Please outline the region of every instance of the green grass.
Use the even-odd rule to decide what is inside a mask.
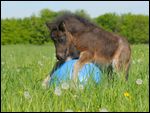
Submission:
[[[149,70],[148,72],[149,64],[149,49],[148,45],[132,45],[132,63],[131,68],[129,72],[129,78],[128,83],[121,79],[123,77],[115,76],[115,81],[108,83],[107,79],[106,74],[103,74],[103,77],[101,81],[98,85],[92,84],[94,85],[85,86],[83,90],[81,89],[77,89],[75,90],[71,88],[67,90],[61,89],[61,95],[57,96],[54,92],[54,88],[43,89],[41,84],[43,80],[51,70],[55,62],[55,51],[53,46],[47,45],[40,46],[30,45],[6,45],[1,47],[1,51],[2,49],[1,56],[1,111],[64,111],[68,110],[77,111],[98,111],[103,108],[104,108],[111,112],[116,111],[149,111]],[[136,79],[140,79],[143,81],[141,85],[136,84]],[[24,96],[25,92],[30,94],[26,97]],[[123,95],[126,91],[128,96]]]

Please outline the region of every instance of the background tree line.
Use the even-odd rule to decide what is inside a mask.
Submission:
[[[56,16],[60,15],[66,12],[67,11],[63,11],[55,12],[51,10],[47,9],[44,9],[40,11],[38,15],[33,15],[30,17],[22,18],[24,19],[19,18],[1,19],[1,44],[14,44],[21,43],[28,44],[26,43],[37,44],[43,44],[51,41],[49,36],[49,32],[45,24],[46,21],[50,21],[54,20]],[[137,15],[129,13],[127,14],[118,15],[114,13],[107,13],[103,15],[101,15],[95,18],[91,18],[89,14],[88,14],[83,10],[76,10],[78,11],[74,12],[76,14],[89,19],[96,24],[101,27],[108,31],[113,32],[122,36],[126,37],[131,44],[136,43],[134,44],[143,43],[149,43],[149,16],[143,15]]]

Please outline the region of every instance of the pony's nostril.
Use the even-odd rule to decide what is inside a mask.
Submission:
[[[58,60],[62,59],[59,57],[61,56],[56,55],[58,56],[56,56]]]
[[[64,60],[64,58],[62,56],[58,55],[56,55],[57,59],[60,60]]]

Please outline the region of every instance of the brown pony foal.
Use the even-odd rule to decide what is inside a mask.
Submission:
[[[71,14],[65,14],[57,19],[55,22],[55,26],[56,26],[60,29],[57,31],[62,32],[59,34],[63,34],[65,39],[66,43],[63,49],[66,50],[60,54],[64,56],[60,56],[61,57],[68,56],[69,52],[67,52],[72,44],[78,51],[80,51],[79,59],[74,66],[73,79],[73,80],[77,81],[77,78],[78,72],[85,63],[92,62],[96,63],[103,66],[107,66],[111,65],[117,72],[121,70],[123,70],[126,72],[125,77],[127,81],[128,77],[128,71],[130,63],[131,54],[131,50],[129,44],[126,39],[112,33],[108,32],[97,26],[93,24],[87,20],[78,16]]]

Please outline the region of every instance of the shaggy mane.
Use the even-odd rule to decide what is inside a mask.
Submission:
[[[57,25],[58,25],[62,22],[71,18],[74,18],[78,20],[82,23],[87,26],[95,27],[97,26],[93,23],[89,21],[91,20],[85,19],[85,18],[78,15],[77,15],[67,12],[68,13],[64,13],[64,14],[59,16],[55,18],[55,21],[52,21]]]

